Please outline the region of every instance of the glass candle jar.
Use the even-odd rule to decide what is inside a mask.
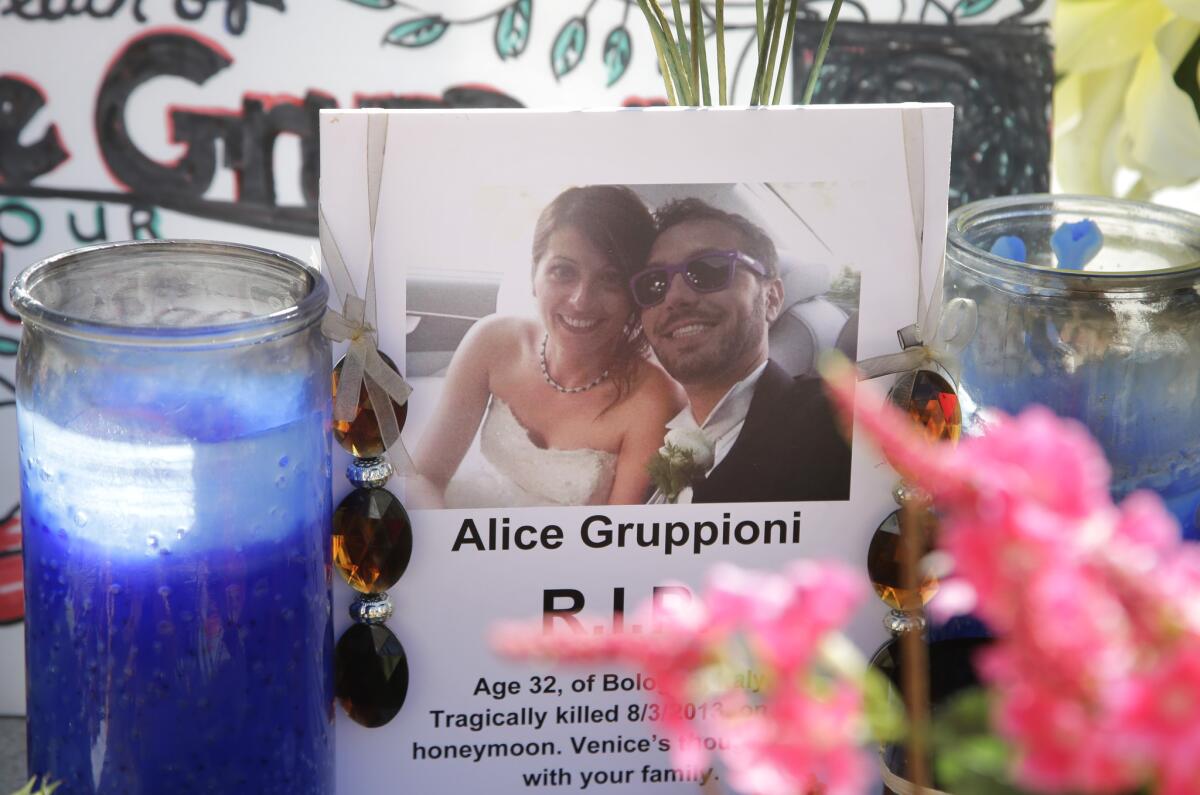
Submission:
[[[1200,241],[1200,216],[1143,203],[1093,197],[1033,195],[998,198],[966,204],[950,215],[944,299],[967,298],[975,303],[979,326],[960,356],[964,433],[979,433],[984,408],[1014,413],[1030,404],[1043,404],[1058,414],[1082,420],[1102,445],[1112,466],[1114,493],[1118,498],[1140,487],[1158,491],[1180,522],[1186,538],[1199,538],[1197,511],[1200,507]],[[1061,223],[1093,220],[1103,235],[1103,248],[1081,271],[1057,268],[1050,238]],[[1025,241],[1028,263],[1021,263],[988,253],[1000,236],[1015,236]]]
[[[34,265],[15,281],[10,295],[24,322],[16,372],[25,572],[29,772],[64,782],[60,792],[147,795],[175,792],[327,794],[333,792],[332,634],[330,599],[330,347],[318,328],[328,294],[321,277],[295,260],[260,249],[204,242],[150,241],[98,246],[60,255]]]

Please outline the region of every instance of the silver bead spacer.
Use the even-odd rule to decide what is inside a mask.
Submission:
[[[892,491],[892,496],[897,505],[904,506],[907,502],[914,501],[921,503],[927,503],[930,499],[928,493],[911,483],[903,480],[897,482]]]
[[[384,486],[395,470],[386,458],[379,457],[378,458],[354,459],[352,463],[347,466],[346,477],[355,488],[380,488]]]
[[[388,595],[385,591],[384,593],[362,594],[350,605],[349,614],[354,622],[370,625],[385,623],[393,614],[394,610]]]
[[[922,632],[925,628],[926,622],[923,616],[918,612],[891,610],[882,621],[888,631],[897,636],[913,632]]]

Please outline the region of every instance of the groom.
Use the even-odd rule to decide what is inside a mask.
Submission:
[[[714,463],[704,477],[680,495],[680,502],[758,502],[844,500],[849,498],[850,451],[817,378],[793,378],[768,358],[767,330],[784,306],[775,245],[763,230],[740,215],[727,213],[696,199],[684,199],[664,205],[656,214],[658,233],[645,266],[631,282],[647,338],[662,366],[686,391],[689,403],[666,427],[700,429],[714,445]]]

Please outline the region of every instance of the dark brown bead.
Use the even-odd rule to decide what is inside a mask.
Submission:
[[[888,516],[879,526],[872,537],[869,548],[867,566],[869,577],[879,598],[895,610],[915,610],[927,603],[938,589],[938,579],[927,574],[918,573],[919,583],[915,590],[905,588],[903,580],[901,522],[905,509],[899,509]],[[916,531],[919,535],[921,558],[931,550],[936,529],[936,518],[928,508],[920,508],[915,512],[919,519]]]
[[[413,539],[410,520],[400,501],[385,489],[354,489],[339,505],[333,514],[333,562],[351,587],[362,593],[377,593],[385,591],[397,582],[406,569],[411,556]]]
[[[409,680],[408,666],[404,649],[393,633],[383,625],[354,624],[344,633],[338,642],[335,653],[335,695],[347,714],[358,723],[369,728],[383,726],[395,717],[405,702]]]
[[[358,458],[375,458],[384,454],[385,450],[378,421],[372,408],[365,383],[360,388],[359,396],[354,419],[349,422],[340,422],[335,419],[333,423],[333,434],[336,441],[348,452]],[[338,391],[341,375],[345,362],[344,357],[334,368],[332,378],[332,390],[335,400]],[[407,403],[402,405],[392,400],[393,407],[399,428],[403,429],[407,414]],[[394,362],[381,351],[380,356],[390,366],[395,368]]]

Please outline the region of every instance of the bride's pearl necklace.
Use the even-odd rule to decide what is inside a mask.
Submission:
[[[540,348],[540,368],[546,382],[557,391],[564,394],[573,394],[587,391],[597,386],[608,378],[609,372],[606,368],[601,374],[588,384],[576,387],[566,387],[560,384],[550,375],[547,362],[547,354],[548,332],[543,338]]]

